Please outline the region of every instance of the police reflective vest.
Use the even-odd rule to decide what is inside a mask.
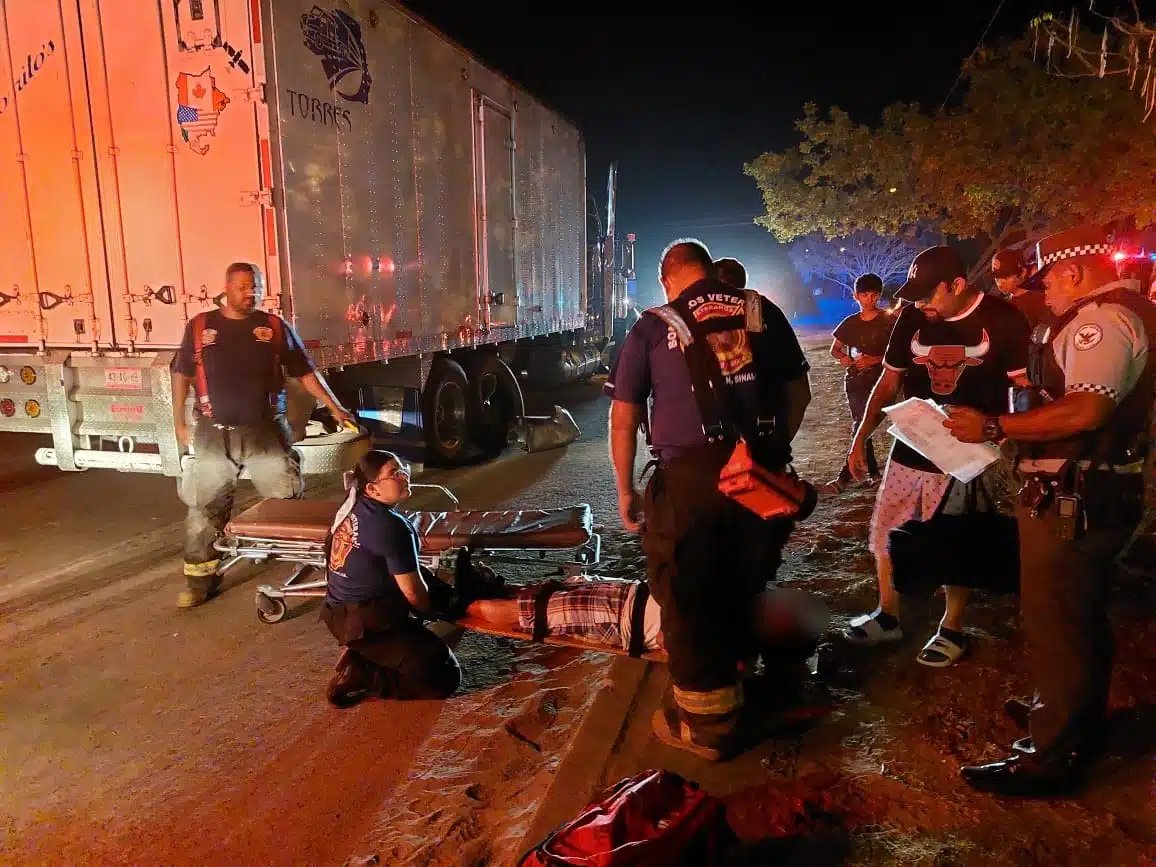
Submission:
[[[1062,458],[1091,461],[1093,466],[1105,463],[1116,466],[1131,464],[1148,456],[1149,431],[1156,392],[1156,306],[1132,289],[1118,289],[1081,300],[1053,322],[1046,340],[1030,375],[1033,383],[1050,399],[1057,399],[1066,393],[1065,373],[1056,360],[1054,341],[1081,309],[1091,304],[1116,304],[1129,310],[1142,321],[1149,340],[1149,351],[1144,370],[1132,390],[1121,399],[1105,426],[1097,430],[1054,441],[1026,446],[1027,456],[1033,458]]]
[[[208,311],[195,316],[192,322],[193,351],[195,368],[194,385],[197,412],[204,418],[213,418],[212,406],[208,391],[208,383],[204,360],[204,334]],[[284,343],[284,331],[281,318],[274,314],[263,311],[256,311],[255,315],[262,315],[266,317],[268,327],[273,333],[272,341],[274,373],[273,384],[275,384],[269,399],[275,411],[278,407],[278,396],[284,383],[284,378],[281,362],[280,351]]]

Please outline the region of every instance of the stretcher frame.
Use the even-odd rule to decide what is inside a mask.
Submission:
[[[266,624],[274,624],[284,619],[288,611],[287,598],[323,598],[327,593],[325,543],[231,534],[217,541],[214,547],[225,558],[215,574],[222,576],[242,561],[263,564],[271,561],[293,563],[297,567],[280,585],[264,584],[257,586],[255,602],[258,620]],[[469,537],[463,536],[464,544],[439,551],[419,554],[419,563],[435,573],[447,561],[454,563],[461,548],[467,548],[473,557],[484,558],[486,562],[527,566],[540,564],[551,569],[542,576],[574,577],[597,565],[601,557],[601,536],[594,527],[585,543],[576,546],[556,547],[531,547],[474,546],[469,543]],[[461,501],[445,486],[430,484],[412,484],[410,488],[435,490],[445,495],[457,508]],[[465,627],[500,635],[529,639],[525,634],[482,629],[479,624]],[[579,643],[585,649],[615,652],[602,644]],[[306,580],[315,571],[322,573],[320,579]],[[563,643],[562,639],[547,638],[545,643]]]

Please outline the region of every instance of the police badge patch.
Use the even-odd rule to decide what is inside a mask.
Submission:
[[[1100,326],[1093,323],[1089,323],[1082,326],[1077,330],[1074,336],[1074,346],[1079,351],[1086,351],[1096,346],[1102,340],[1103,332]]]
[[[253,333],[256,339],[261,342],[270,342],[273,337],[273,333],[272,329],[266,326],[261,326],[254,329]]]

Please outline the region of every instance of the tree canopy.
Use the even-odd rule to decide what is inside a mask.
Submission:
[[[743,168],[763,193],[765,213],[756,220],[783,243],[816,233],[833,240],[866,230],[883,235],[911,237],[928,226],[958,238],[984,240],[990,247],[981,262],[1016,233],[1036,234],[1084,222],[1103,224],[1133,219],[1141,227],[1156,222],[1156,135],[1144,125],[1126,84],[1056,77],[1033,61],[1030,37],[994,50],[981,50],[964,69],[965,92],[959,106],[931,114],[910,103],[887,106],[878,125],[857,124],[837,106],[824,113],[809,103],[796,125],[803,137],[797,148],[763,154]]]
[[[918,249],[914,243],[903,238],[882,236],[869,232],[859,232],[844,239],[833,241],[812,235],[799,238],[789,248],[788,254],[796,269],[804,280],[819,278],[827,280],[841,287],[846,295],[852,293],[855,281],[858,277],[868,273],[875,273],[886,285],[904,278]]]

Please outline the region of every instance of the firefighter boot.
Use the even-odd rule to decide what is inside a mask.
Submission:
[[[220,577],[216,571],[220,562],[215,559],[210,561],[198,563],[184,563],[184,572],[188,586],[178,595],[178,608],[192,608],[203,604],[218,595],[220,587]]]

